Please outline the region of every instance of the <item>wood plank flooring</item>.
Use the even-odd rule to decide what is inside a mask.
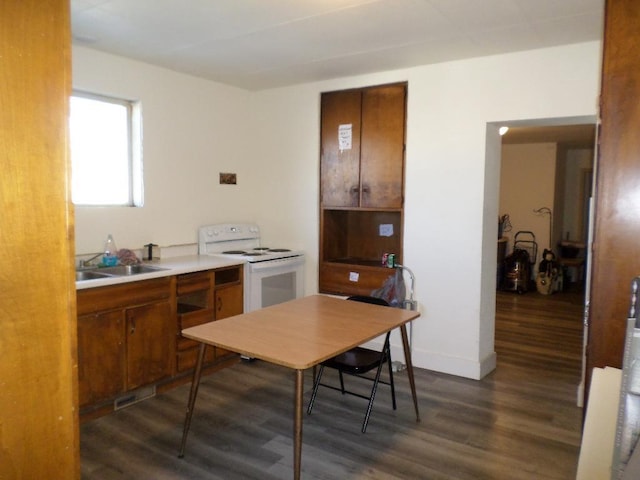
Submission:
[[[325,389],[321,390],[312,414],[303,418],[302,479],[510,479],[574,479],[579,451],[582,410],[576,406],[576,388],[580,380],[582,332],[582,297],[564,292],[545,297],[533,291],[522,295],[498,292],[496,334],[497,370],[479,382],[416,368],[416,378],[422,422],[415,422],[406,372],[396,374],[398,410],[392,410],[387,386],[379,389],[366,435],[359,433],[366,401]],[[83,479],[225,480],[242,479],[278,480],[292,478],[292,442],[293,372],[260,361],[246,362],[203,378],[184,459],[177,458],[189,388],[188,384],[81,426],[81,470]],[[305,402],[310,397],[311,371],[305,375]]]

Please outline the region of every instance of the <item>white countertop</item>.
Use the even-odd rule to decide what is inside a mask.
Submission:
[[[145,262],[145,264],[164,269],[152,272],[125,276],[119,276],[79,281],[76,282],[76,290],[106,286],[145,280],[206,270],[215,269],[244,264],[244,260],[222,257],[201,255],[188,255],[190,256],[173,257],[151,262]]]

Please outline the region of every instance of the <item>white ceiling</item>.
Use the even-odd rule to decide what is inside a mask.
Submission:
[[[255,90],[481,56],[596,40],[602,37],[604,0],[71,0],[73,39],[77,44],[250,90]]]

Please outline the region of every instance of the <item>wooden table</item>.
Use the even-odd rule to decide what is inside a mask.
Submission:
[[[406,323],[420,316],[419,312],[348,301],[328,296],[314,295],[182,330],[182,336],[201,342],[188,403],[179,457],[183,457],[201,375],[203,359],[207,344],[217,346],[249,357],[263,360],[295,370],[294,437],[294,479],[300,479],[302,438],[303,382],[304,370],[399,327],[401,332],[407,370],[417,421],[419,421],[419,415],[415,384],[406,329]]]

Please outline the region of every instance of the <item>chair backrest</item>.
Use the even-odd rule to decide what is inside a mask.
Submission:
[[[388,302],[383,299],[375,297],[369,296],[359,295],[355,295],[347,298],[347,300],[373,304],[384,306],[390,306]]]

